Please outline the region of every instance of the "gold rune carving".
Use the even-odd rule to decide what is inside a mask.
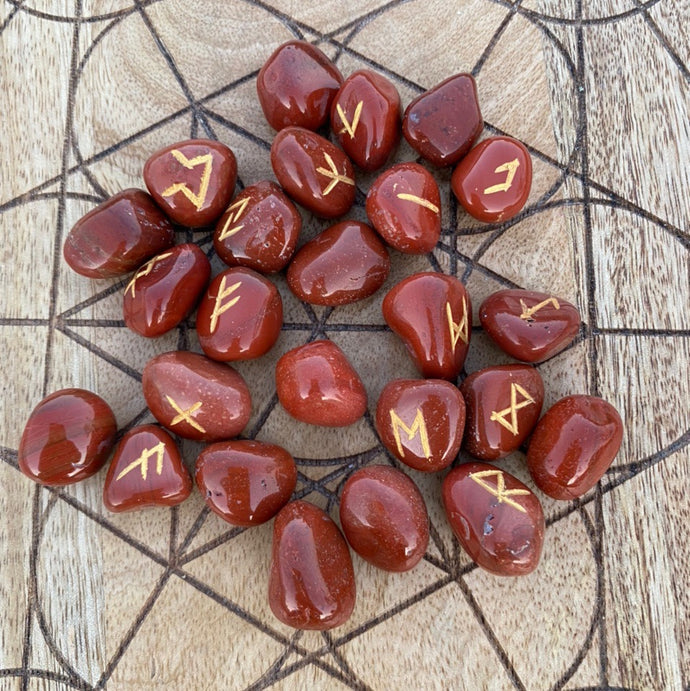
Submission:
[[[499,183],[484,189],[484,194],[489,195],[494,193],[507,191],[511,186],[517,170],[520,164],[518,158],[498,166],[494,171],[494,173],[498,173],[507,172],[506,180],[502,183]]]
[[[526,508],[516,501],[510,498],[511,496],[530,495],[529,490],[523,489],[515,489],[509,490],[505,488],[505,481],[503,472],[499,470],[488,470],[470,474],[469,477],[489,493],[496,497],[499,503],[505,503],[522,512],[527,513]],[[489,484],[484,478],[496,477],[496,485]]]
[[[171,421],[168,425],[171,427],[183,421],[187,422],[191,426],[200,432],[205,434],[206,430],[191,416],[203,406],[201,400],[195,403],[190,407],[184,410],[180,407],[174,399],[168,395],[166,395],[166,399],[171,407],[178,413]]]
[[[452,349],[455,350],[458,340],[460,339],[467,345],[469,336],[468,331],[468,322],[467,307],[465,298],[463,297],[462,303],[463,307],[463,312],[460,320],[457,324],[454,320],[451,307],[449,302],[446,303],[446,313],[450,331]]]
[[[418,408],[412,425],[408,427],[397,414],[394,409],[390,409],[390,418],[397,449],[401,457],[404,457],[404,451],[401,439],[400,429],[406,433],[408,442],[410,441],[419,433],[420,442],[426,459],[430,458],[431,452],[428,437],[428,433],[422,411]]]
[[[560,309],[559,301],[555,298],[551,297],[530,308],[528,308],[524,300],[520,299],[520,304],[522,311],[520,318],[529,322],[535,321],[533,315],[548,304],[552,304],[556,310]]]
[[[345,113],[339,103],[335,107],[344,127],[339,134],[347,133],[352,138],[354,138],[355,134],[360,118],[363,106],[363,101],[359,101],[355,109],[352,123],[349,122]]]
[[[151,448],[143,450],[140,456],[120,472],[116,479],[118,481],[132,471],[138,466],[140,467],[141,476],[144,481],[147,479],[149,458],[156,455],[156,471],[157,475],[161,475],[165,450],[165,444],[161,441],[155,446]]]
[[[213,164],[213,157],[210,152],[206,154],[189,159],[181,152],[174,148],[171,153],[176,160],[187,169],[192,169],[203,164],[204,168],[201,176],[199,190],[197,195],[184,183],[175,183],[162,192],[163,197],[173,196],[178,192],[182,192],[187,199],[196,207],[197,211],[204,205],[208,191]]]
[[[155,264],[164,259],[172,255],[172,252],[168,252],[157,256],[148,261],[147,263],[138,270],[130,281],[125,291],[125,294],[131,290],[132,298],[134,298],[136,293],[135,287],[137,279],[141,278],[150,274]]]
[[[319,166],[315,171],[331,180],[322,192],[323,197],[328,195],[339,182],[340,182],[354,186],[355,184],[354,180],[338,172],[337,168],[332,158],[328,153],[324,152],[324,157],[329,168],[329,170]]]
[[[213,334],[217,327],[219,317],[225,312],[232,307],[239,301],[241,296],[237,295],[227,302],[223,304],[223,300],[229,296],[241,286],[241,280],[226,288],[226,276],[223,275],[215,301],[214,307],[211,315],[210,326],[210,333]]]
[[[406,193],[397,193],[397,198],[415,203],[429,209],[435,213],[439,213],[439,207],[438,207],[430,201],[418,196],[412,194]]]
[[[243,225],[239,225],[229,228],[230,225],[236,223],[243,214],[249,202],[249,197],[246,197],[230,206],[226,211],[230,212],[236,209],[238,210],[234,213],[230,213],[223,227],[219,236],[219,240],[222,241],[234,235],[244,227]]]
[[[500,411],[492,411],[490,418],[491,421],[496,421],[511,432],[513,435],[517,435],[519,431],[518,424],[517,411],[536,402],[523,387],[516,383],[511,383],[511,399],[510,406]],[[517,398],[518,392],[524,399],[518,403]],[[506,419],[510,413],[510,422]]]

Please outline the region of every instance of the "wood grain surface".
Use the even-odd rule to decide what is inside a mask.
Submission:
[[[322,0],[1,0],[0,10],[0,210],[3,244],[0,254],[0,351],[4,359],[0,422],[0,689],[510,689],[690,689],[690,374],[690,3],[686,0]],[[18,473],[16,451],[24,422],[42,396],[69,385],[95,390],[112,405],[121,429],[151,420],[140,390],[141,369],[152,355],[177,348],[198,350],[193,318],[171,334],[150,342],[126,330],[121,316],[123,281],[90,281],[71,272],[61,259],[62,242],[74,222],[96,204],[124,187],[142,187],[142,164],[156,148],[193,136],[216,138],[234,148],[242,186],[273,177],[267,152],[274,134],[263,118],[255,92],[255,73],[277,45],[296,36],[313,42],[334,58],[344,74],[366,66],[393,80],[405,104],[449,75],[467,70],[476,76],[486,135],[505,132],[526,142],[534,160],[534,183],[526,211],[503,225],[481,225],[458,209],[449,191],[449,171],[434,171],[442,190],[443,235],[434,253],[418,258],[393,253],[393,272],[380,293],[351,307],[306,309],[291,295],[282,276],[273,277],[285,302],[285,328],[270,354],[239,366],[253,393],[253,414],[244,435],[284,445],[298,459],[298,495],[337,513],[338,491],[353,468],[372,462],[392,463],[375,436],[370,416],[342,431],[294,423],[275,401],[273,367],[282,352],[316,337],[329,337],[341,346],[366,382],[371,412],[386,381],[416,374],[404,348],[382,321],[380,300],[393,283],[418,270],[455,273],[467,284],[475,307],[473,339],[465,373],[506,360],[480,330],[475,309],[489,293],[509,285],[548,291],[577,303],[584,319],[579,339],[567,351],[540,366],[549,405],[565,394],[587,392],[605,397],[619,409],[626,425],[622,450],[599,486],[577,502],[556,502],[541,495],[547,519],[546,546],[538,571],[520,579],[501,579],[475,568],[453,538],[440,506],[441,477],[407,471],[423,489],[433,533],[426,558],[409,574],[380,573],[355,556],[358,599],[351,621],[327,634],[295,632],[274,619],[266,600],[272,524],[241,531],[208,514],[198,492],[177,509],[112,515],[101,504],[103,473],[65,490],[40,488]],[[498,464],[530,484],[522,451]],[[360,174],[354,218],[364,220],[363,198],[374,176]],[[211,250],[210,233],[180,230],[179,237]],[[304,242],[325,226],[305,213]],[[192,468],[200,445],[183,442],[184,461]],[[412,149],[402,144],[396,160],[414,160]]]

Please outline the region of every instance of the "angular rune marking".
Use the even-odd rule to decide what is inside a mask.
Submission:
[[[206,431],[198,422],[191,417],[202,405],[201,401],[196,402],[192,406],[185,410],[182,409],[173,398],[166,394],[166,399],[170,405],[178,414],[173,418],[169,424],[171,427],[183,421],[185,421],[191,426],[200,432],[205,433]]]
[[[491,421],[496,421],[511,432],[513,435],[517,435],[519,430],[518,426],[517,411],[536,402],[523,387],[516,383],[511,383],[511,399],[510,406],[500,411],[492,411],[490,418]],[[517,401],[517,392],[524,398],[519,404]],[[506,418],[510,413],[510,423]]]
[[[234,292],[241,286],[242,282],[238,281],[226,289],[226,276],[223,276],[219,287],[210,321],[210,334],[214,333],[217,327],[219,317],[238,302],[241,297],[239,294],[224,304],[222,301]]]
[[[487,195],[499,192],[507,191],[512,185],[513,180],[520,163],[517,158],[512,161],[507,162],[495,168],[494,173],[508,172],[506,179],[503,183],[499,183],[484,189],[484,194]]]
[[[162,471],[165,448],[165,444],[161,441],[155,446],[149,449],[144,449],[139,457],[120,472],[116,479],[118,481],[140,465],[141,476],[144,481],[147,479],[148,471],[148,461],[152,456],[156,455],[156,471],[157,475],[161,475]]]
[[[354,180],[338,172],[337,168],[332,158],[328,153],[324,152],[324,157],[329,168],[329,170],[322,167],[315,168],[317,172],[332,180],[322,192],[323,197],[328,195],[339,182],[340,182],[354,186],[355,184]]]
[[[520,299],[520,304],[522,311],[520,318],[529,322],[535,321],[533,315],[548,304],[552,304],[556,310],[560,309],[559,301],[555,298],[551,297],[532,307],[528,308],[524,300]]]
[[[229,229],[229,226],[237,222],[244,212],[249,202],[249,198],[247,197],[235,203],[228,208],[227,211],[231,211],[237,208],[237,210],[234,214],[230,214],[223,227],[219,236],[220,241],[232,236],[238,232],[245,226],[239,225]]]
[[[468,342],[468,319],[466,301],[464,297],[462,301],[463,311],[460,321],[456,323],[453,317],[451,307],[449,302],[446,303],[446,313],[450,331],[452,349],[455,350],[458,340],[461,339],[466,345]]]
[[[412,194],[404,193],[400,193],[396,195],[399,199],[412,202],[427,208],[435,213],[439,213],[439,208],[434,204],[428,200],[418,196]]]
[[[528,495],[530,494],[529,490],[518,489],[508,490],[505,487],[505,481],[503,472],[499,470],[488,470],[470,474],[469,477],[489,493],[496,497],[499,503],[505,503],[522,512],[527,513],[526,508],[510,498],[511,496]],[[490,477],[496,477],[496,485],[491,485],[483,479]]]
[[[178,192],[182,192],[187,199],[196,207],[197,211],[202,207],[205,202],[208,191],[213,164],[213,155],[209,153],[195,157],[190,160],[183,153],[176,149],[170,151],[174,158],[187,169],[192,169],[200,165],[204,164],[204,169],[201,176],[199,191],[197,195],[184,183],[175,183],[162,192],[163,197],[173,196]]]
[[[342,130],[338,133],[341,134],[347,132],[351,138],[354,138],[355,134],[360,118],[363,106],[363,101],[359,101],[355,109],[353,119],[351,125],[348,121],[345,113],[338,102],[336,106],[337,112],[344,126]]]
[[[128,284],[124,294],[131,290],[132,298],[134,298],[136,293],[135,286],[137,279],[146,276],[150,274],[155,264],[164,259],[172,255],[172,252],[167,252],[151,259],[136,272]]]
[[[428,437],[428,433],[422,411],[418,408],[412,425],[409,427],[403,422],[397,414],[394,409],[390,409],[390,418],[397,449],[401,457],[404,457],[404,452],[400,432],[401,428],[406,434],[409,442],[419,433],[420,442],[426,459],[430,458],[431,452]]]

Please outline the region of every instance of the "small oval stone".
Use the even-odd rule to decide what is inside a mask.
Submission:
[[[350,303],[369,297],[383,285],[390,271],[390,260],[386,248],[371,228],[364,223],[348,220],[331,226],[301,248],[290,264],[287,273],[288,286],[299,299],[311,304],[336,306]]]
[[[247,527],[263,523],[271,519],[289,500],[296,486],[297,472],[293,457],[284,449],[276,445],[256,441],[238,440],[212,444],[204,449],[197,458],[195,476],[197,485],[207,504],[214,513],[233,525]]]
[[[278,338],[283,321],[282,301],[279,292],[273,283],[253,270],[242,267],[235,267],[224,271],[215,277],[201,300],[197,313],[197,335],[202,349],[208,357],[220,361],[246,360],[261,356],[270,350]]]
[[[176,246],[150,260],[135,273],[125,290],[123,300],[123,314],[126,325],[133,331],[145,337],[155,337],[164,334],[179,324],[194,308],[209,279],[211,269],[209,260],[201,249],[195,244],[189,243]]]
[[[353,611],[356,598],[354,572],[348,546],[336,524],[323,510],[305,501],[296,501],[288,504],[277,515],[274,523],[272,553],[269,581],[269,604],[274,614],[281,622],[296,629],[325,630],[334,628],[345,623]]]
[[[175,239],[173,226],[146,192],[136,189],[127,189],[113,196],[82,217],[69,232],[63,247],[63,256],[68,265],[77,273],[92,278],[110,278],[124,275],[138,268],[148,259],[172,246]]]
[[[353,166],[344,153],[329,141],[311,131],[297,127],[287,127],[279,132],[274,139],[271,148],[271,165],[278,181],[291,198],[319,217],[332,218],[345,214],[353,205],[356,191]]]
[[[536,495],[525,485],[512,475],[488,464],[473,462],[463,464],[451,470],[444,480],[442,487],[442,499],[447,518],[454,533],[467,553],[479,566],[496,575],[503,576],[516,576],[529,574],[536,569],[542,552],[545,525],[542,507]]]
[[[338,427],[350,425],[362,417],[366,411],[367,399],[366,392],[359,376],[338,346],[329,340],[319,340],[291,349],[279,359],[276,368],[276,383],[278,399],[287,412],[296,419],[306,423],[323,426]]]
[[[451,276],[430,272],[425,272],[410,276],[393,287],[384,298],[382,308],[384,319],[390,327],[404,342],[415,364],[425,378],[455,379],[462,369],[469,347],[472,323],[472,311],[470,298],[462,282]]]
[[[95,474],[105,463],[114,445],[117,428],[113,412],[103,399],[91,391],[75,388],[69,388],[54,392],[39,402],[30,415],[23,432],[18,450],[19,469],[29,478],[43,485],[58,486],[76,483]]]
[[[168,507],[177,505],[187,499],[191,492],[192,482],[188,472],[182,462],[181,456],[173,439],[167,432],[154,425],[144,425],[132,429],[124,435],[117,447],[106,476],[103,493],[104,504],[110,512],[123,512],[148,507],[161,506]]]
[[[340,504],[340,522],[346,538],[350,545],[363,559],[383,570],[401,572],[410,570],[423,558],[428,544],[429,535],[428,516],[423,497],[414,482],[402,472],[390,466],[376,465],[359,469],[349,477],[343,489]]]
[[[388,383],[382,391],[377,404],[375,424],[377,432],[386,448],[399,460],[414,469],[426,472],[436,472],[450,465],[460,451],[465,423],[465,403],[459,390],[448,382],[440,379],[414,380],[399,379]]]
[[[504,365],[489,367],[474,373],[465,379],[460,388],[466,404],[467,416],[463,446],[470,455],[483,460],[497,460],[518,449],[537,424],[544,400],[544,385],[539,372],[529,365]]]
[[[512,289],[499,291],[489,296],[480,306],[479,316],[482,327],[494,342],[508,355],[524,362],[537,363],[544,361],[564,350],[574,339],[580,331],[580,315],[576,307],[561,298],[545,293],[524,290]]]
[[[384,172],[374,181],[367,195],[366,204],[366,213],[373,226],[388,244],[400,252],[411,254],[424,254],[434,249],[440,237],[441,229],[441,202],[439,188],[431,173],[418,163],[409,162],[395,165]]]
[[[350,75],[344,82],[333,101],[330,116],[331,127],[340,145],[351,160],[362,169],[368,171],[376,170],[385,164],[397,146],[400,139],[401,123],[401,108],[400,97],[396,88],[390,81],[381,75],[369,70],[358,70]]]
[[[437,166],[446,166],[455,164],[467,153],[483,130],[483,121],[479,106],[475,81],[470,74],[457,74],[447,79],[419,96],[408,105],[403,118],[403,133],[410,146],[424,158]]]
[[[149,360],[143,371],[142,384],[144,397],[147,405],[157,420],[166,428],[181,437],[201,441],[219,441],[238,436],[247,424],[251,414],[251,399],[249,390],[241,375],[228,365],[213,361],[200,354],[183,351],[173,351],[161,354]]]
[[[195,139],[175,143],[157,151],[145,163],[143,175],[146,186],[160,207],[174,222],[195,228],[208,225],[215,222],[227,207],[234,192],[237,174],[237,163],[232,150],[220,142],[202,139]]]
[[[271,273],[279,271],[285,267],[294,253],[303,221],[298,211],[279,186],[269,181],[262,181],[244,188],[236,197],[217,223],[213,241],[216,252],[222,261],[231,266],[244,266],[262,273]]]
[[[326,123],[331,103],[343,81],[343,77],[337,68],[321,50],[306,41],[294,40],[285,43],[278,47],[265,63],[258,74],[256,86],[261,107],[270,126],[277,130],[293,125],[303,127],[310,130],[316,130]]]
[[[572,395],[559,400],[545,413],[534,431],[528,447],[527,462],[530,473],[536,484],[544,493],[555,499],[569,500],[582,496],[597,484],[613,461],[620,448],[623,435],[623,424],[619,414],[611,404],[601,398],[585,395]]]

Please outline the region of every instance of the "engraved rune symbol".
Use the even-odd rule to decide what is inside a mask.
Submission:
[[[428,433],[422,411],[418,408],[412,425],[409,427],[405,424],[393,409],[390,409],[390,418],[397,449],[401,457],[404,457],[404,452],[400,432],[401,428],[406,434],[409,442],[419,433],[420,442],[424,453],[424,457],[428,459],[431,455],[431,452],[428,437]]]
[[[329,170],[319,166],[315,171],[331,180],[322,192],[323,197],[328,195],[339,182],[340,182],[354,186],[355,184],[354,180],[338,172],[337,168],[332,158],[329,154],[324,152],[324,157],[329,168]]]
[[[446,303],[446,313],[450,331],[452,349],[455,350],[458,340],[461,339],[466,345],[468,342],[468,321],[466,301],[464,296],[462,302],[463,308],[463,312],[460,320],[457,324],[454,320],[451,307],[449,302]]]
[[[499,470],[488,470],[470,474],[469,477],[489,493],[496,497],[499,503],[505,503],[522,512],[527,513],[526,508],[514,500],[510,498],[511,496],[526,495],[530,494],[529,490],[518,489],[508,490],[505,487],[505,481],[503,472]],[[490,484],[483,478],[496,477],[496,485]]]
[[[439,208],[434,204],[428,200],[418,196],[412,194],[406,193],[400,193],[396,195],[399,199],[412,202],[427,208],[435,213],[439,213]]]
[[[355,132],[359,123],[360,118],[363,106],[363,101],[359,101],[355,109],[352,123],[350,124],[345,113],[338,102],[336,105],[337,112],[344,126],[342,130],[338,133],[341,134],[347,132],[351,138],[354,138]]]
[[[178,192],[182,192],[187,199],[196,207],[197,211],[202,207],[205,202],[208,191],[213,164],[213,157],[211,153],[197,156],[190,160],[183,153],[176,149],[172,149],[171,153],[174,158],[187,169],[191,169],[204,164],[204,169],[201,176],[199,190],[197,195],[184,183],[175,183],[162,192],[163,197],[173,196]]]
[[[519,433],[518,424],[517,411],[536,402],[523,387],[516,383],[511,383],[511,399],[510,406],[500,411],[492,411],[490,418],[491,421],[496,421],[511,432],[514,436]],[[523,397],[523,401],[517,402],[517,392]],[[510,423],[506,418],[510,413]]]
[[[247,197],[230,206],[227,210],[228,211],[238,210],[234,213],[230,213],[223,227],[219,236],[220,241],[232,236],[241,230],[245,226],[239,225],[229,229],[229,226],[237,222],[244,212],[249,202],[249,198]]]
[[[241,280],[226,288],[226,276],[223,275],[215,301],[214,307],[211,315],[210,326],[210,334],[214,333],[217,327],[219,317],[225,312],[232,307],[239,301],[241,296],[237,295],[223,305],[223,300],[229,296],[241,286]]]
[[[560,309],[560,305],[556,298],[551,297],[528,309],[524,300],[520,299],[520,304],[522,311],[520,318],[529,322],[535,321],[533,315],[548,304],[552,304],[556,310]]]
[[[165,450],[165,444],[161,441],[155,446],[149,449],[144,449],[139,457],[120,472],[116,478],[117,481],[124,477],[138,466],[140,466],[141,476],[144,481],[147,479],[148,471],[148,463],[150,458],[155,455],[156,457],[156,471],[157,475],[161,475]]]
[[[487,195],[499,192],[507,191],[511,186],[517,170],[520,164],[518,158],[498,166],[493,172],[496,173],[507,172],[507,177],[503,183],[499,183],[484,189],[484,194]]]
[[[132,298],[134,298],[136,293],[135,286],[137,279],[141,278],[150,274],[155,264],[164,259],[172,255],[172,252],[167,252],[151,259],[135,273],[133,277],[128,284],[124,294],[131,290]]]
[[[192,406],[185,410],[180,407],[173,398],[166,394],[166,399],[172,408],[178,413],[171,421],[168,425],[171,427],[183,421],[187,422],[191,426],[200,432],[205,434],[206,430],[191,416],[203,405],[201,401],[196,402]]]

